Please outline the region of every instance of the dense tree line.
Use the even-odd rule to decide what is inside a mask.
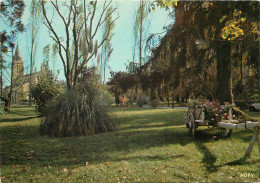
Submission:
[[[158,98],[165,101],[178,100],[186,101],[190,98],[202,97],[211,100],[219,100],[221,103],[226,102],[234,103],[234,99],[239,100],[259,100],[259,69],[259,18],[259,2],[241,2],[235,1],[233,2],[178,2],[178,6],[174,6],[175,14],[175,22],[161,41],[160,45],[152,50],[152,56],[149,61],[141,67],[142,73],[137,74],[138,87],[149,94],[151,100]],[[118,80],[114,76],[111,81]],[[133,78],[130,74],[124,76]],[[118,81],[125,81],[122,78]],[[128,89],[132,89],[131,84]],[[125,88],[120,91],[125,91]]]

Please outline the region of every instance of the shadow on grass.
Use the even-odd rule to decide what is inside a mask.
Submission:
[[[16,122],[23,121],[27,120],[34,119],[38,118],[38,116],[31,116],[31,117],[17,118],[6,118],[1,120],[0,123],[5,122]]]
[[[245,165],[249,165],[253,163],[259,163],[259,160],[244,160],[243,157],[239,159],[231,162],[225,163],[227,164],[220,165],[217,167],[228,166],[232,166]]]
[[[174,110],[163,114],[150,113],[146,115],[139,115],[137,120],[136,115],[118,118],[119,125],[130,125],[126,127],[123,126],[116,132],[83,137],[53,138],[39,136],[38,131],[36,126],[19,127],[15,126],[2,127],[1,130],[2,135],[6,141],[3,145],[2,164],[7,165],[20,164],[29,165],[33,162],[39,166],[47,166],[45,165],[58,166],[73,165],[78,164],[82,165],[87,161],[91,163],[100,163],[110,161],[115,161],[119,162],[123,160],[136,159],[151,161],[156,160],[166,160],[169,158],[183,158],[184,155],[178,153],[173,156],[156,155],[154,156],[143,155],[139,156],[131,156],[130,151],[139,151],[156,147],[161,147],[169,145],[178,144],[184,146],[191,143],[195,143],[196,147],[204,156],[202,160],[208,172],[216,172],[218,167],[214,165],[216,161],[216,156],[202,143],[212,141],[212,137],[217,132],[210,129],[198,129],[196,139],[188,135],[188,129],[184,126],[179,126],[183,121],[186,112],[182,111],[179,113]],[[8,119],[9,122],[12,121],[31,119],[36,117],[28,117],[26,118]],[[119,152],[118,156],[112,155]],[[159,120],[160,124],[156,124]]]
[[[215,172],[217,171],[217,167],[213,164],[215,163],[217,158],[216,157],[215,155],[211,153],[209,149],[202,143],[198,140],[194,142],[196,143],[195,144],[197,148],[204,156],[202,160],[202,162],[205,166],[207,171],[211,173]]]
[[[141,151],[144,149],[148,149],[156,147],[164,147],[168,145],[178,144],[182,146],[195,142],[196,146],[204,155],[203,161],[209,171],[215,171],[214,163],[217,160],[201,141],[206,142],[212,140],[210,134],[202,139],[202,134],[206,134],[207,130],[202,130],[198,132],[198,136],[196,140],[192,137],[188,136],[188,131],[185,127],[181,128],[152,129],[148,130],[122,131],[97,135],[82,137],[54,138],[38,136],[38,131],[36,126],[34,127],[28,126],[26,127],[14,127],[10,128],[4,127],[1,130],[2,134],[11,134],[12,138],[18,138],[11,144],[4,144],[2,148],[7,149],[2,155],[2,164],[6,165],[19,164],[29,165],[33,162],[41,166],[45,166],[49,164],[52,166],[75,165],[76,161],[72,160],[76,157],[80,164],[88,161],[91,163],[100,163],[108,161],[113,161],[118,162],[123,160],[136,159],[148,161],[159,160],[165,160],[175,158],[181,158],[186,155],[179,153],[167,156],[163,155],[158,155],[150,156],[146,155],[136,156],[129,156],[130,151]],[[117,153],[120,152],[120,156],[111,158],[111,154]],[[34,151],[30,157],[26,152]],[[7,152],[15,152],[15,154],[9,153]],[[12,133],[16,133],[16,135],[12,135]],[[21,135],[17,135],[20,133],[24,133]],[[122,155],[124,158],[119,157]]]
[[[172,155],[166,156],[168,155],[162,156],[158,155],[142,156],[135,156],[124,158],[119,158],[115,161],[129,161],[133,160],[137,161],[135,160],[146,161],[165,161],[169,160],[169,161],[173,159],[183,158],[186,156],[183,154],[179,154],[177,155]]]
[[[254,134],[255,133],[251,130],[244,130],[236,131],[234,130],[232,135],[238,139],[240,139],[244,141],[244,142],[248,142],[248,144],[251,140]]]

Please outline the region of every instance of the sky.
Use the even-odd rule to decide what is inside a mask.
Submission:
[[[115,3],[118,9],[119,20],[118,18],[115,23],[115,27],[113,30],[114,35],[112,41],[111,41],[113,49],[110,60],[108,64],[113,71],[125,71],[127,62],[132,60],[132,48],[134,43],[133,38],[133,29],[134,15],[136,12],[140,1],[134,0],[117,0]],[[149,16],[150,22],[149,33],[158,33],[163,32],[163,27],[170,24],[173,20],[169,18],[167,11],[158,7],[155,12],[151,12]],[[44,58],[42,52],[43,48],[50,43],[52,44],[54,43],[50,37],[46,26],[42,24],[38,36],[37,43],[36,64],[36,68],[38,72],[40,70],[40,66]],[[19,45],[20,54],[23,58],[25,66],[25,73],[29,73],[29,62],[30,58],[29,49],[29,41],[28,37],[31,34],[28,31],[18,35],[17,42]],[[58,76],[59,79],[65,79],[61,60],[59,58],[58,54],[55,63],[51,60],[49,64],[51,69],[52,69],[57,73],[58,69],[60,74]],[[31,1],[29,0],[25,0],[26,4],[25,11],[23,17],[23,21],[25,25],[29,28],[28,24],[29,16],[29,9]],[[62,29],[62,24],[59,24],[60,20],[54,16],[55,22],[57,28]],[[110,76],[109,69],[107,69],[106,76],[106,82]],[[88,65],[96,64],[95,60]]]

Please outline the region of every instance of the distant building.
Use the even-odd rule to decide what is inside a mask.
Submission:
[[[24,74],[24,63],[22,58],[20,55],[18,46],[18,44],[15,53],[15,54],[13,57],[12,64],[13,64],[12,68],[12,72],[13,78],[12,77],[13,88],[12,92],[11,101],[12,104],[16,104],[28,101],[29,97],[29,88],[30,74]],[[32,85],[35,85],[39,80],[40,74],[46,70],[47,66],[44,62],[41,66],[41,69],[38,73],[35,68],[34,74],[33,72],[32,74]]]

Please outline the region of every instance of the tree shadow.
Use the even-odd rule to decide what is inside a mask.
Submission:
[[[148,161],[159,161],[157,160],[161,161],[159,160],[164,161],[169,160],[169,161],[173,159],[183,158],[186,156],[183,154],[179,154],[177,155],[161,156],[157,155],[143,156],[135,156],[124,158],[119,158],[115,161],[129,161],[133,160]]]
[[[28,120],[33,119],[39,118],[36,116],[29,116],[31,117],[17,118],[9,118],[1,119],[0,123],[7,122],[16,122]]]
[[[238,131],[234,131],[232,135],[239,139],[243,140],[244,142],[248,142],[248,144],[251,140],[254,134],[255,133],[251,130],[242,130]]]
[[[52,166],[69,165],[74,165],[73,157],[81,157],[78,159],[87,159],[93,163],[97,163],[108,160],[110,154],[120,152],[124,154],[128,154],[131,148],[135,151],[157,147],[162,147],[171,144],[179,144],[183,146],[193,142],[193,138],[188,136],[187,133],[183,133],[183,130],[177,130],[173,128],[161,129],[140,130],[128,131],[121,131],[90,136],[82,137],[54,138],[38,136],[37,126],[23,126],[21,127],[3,127],[1,130],[2,134],[9,134],[7,138],[17,139],[13,143],[13,145],[4,144],[3,148],[8,148],[10,152],[16,152],[16,155],[7,153],[3,154],[2,164],[6,165],[9,164],[30,164],[30,160],[25,155],[27,145],[22,147],[18,152],[17,148],[21,146],[26,142],[31,142],[29,147],[27,148],[36,152],[32,155],[36,161],[40,164],[43,164],[47,162],[51,162]],[[132,159],[140,158],[140,160],[143,158],[150,160],[160,159],[168,157],[157,156],[153,157],[146,156],[148,157],[133,157]],[[63,161],[55,161],[55,157],[59,157]],[[176,154],[174,158],[178,158],[184,156]],[[119,157],[114,161],[120,161]],[[24,135],[17,135],[22,132]],[[83,155],[87,153],[87,157]]]
[[[244,165],[250,165],[251,164],[252,166],[252,163],[259,163],[259,160],[244,160],[243,157],[241,158],[231,162],[226,163],[222,165],[218,165],[217,167],[227,166],[231,166]]]
[[[117,158],[111,160],[111,154],[119,152],[124,155],[128,155],[130,150],[140,150],[176,144],[183,146],[186,146],[187,144],[194,143],[197,148],[203,155],[202,163],[204,164],[208,172],[216,172],[219,166],[214,165],[216,161],[216,157],[203,143],[213,140],[211,136],[216,135],[216,131],[209,129],[199,129],[195,138],[188,135],[188,129],[183,125],[183,121],[174,119],[175,113],[167,114],[165,116],[152,113],[148,115],[139,115],[137,120],[136,116],[118,117],[119,125],[127,125],[128,122],[130,126],[120,128],[117,132],[100,134],[91,136],[81,137],[56,138],[44,137],[39,136],[36,126],[14,127],[4,127],[0,130],[5,134],[9,134],[14,132],[19,133],[21,132],[25,134],[21,136],[11,135],[15,140],[12,145],[7,147],[10,152],[17,151],[15,156],[6,152],[5,153],[2,159],[2,163],[6,165],[19,164],[31,164],[32,160],[31,161],[26,152],[30,150],[35,151],[32,155],[34,163],[45,166],[47,164],[54,166],[75,165],[75,157],[79,160],[78,164],[84,164],[87,160],[91,163],[100,163],[110,161],[115,161],[132,160],[137,159],[150,161],[157,160],[166,160],[169,158],[183,158],[186,156],[182,154],[177,154],[171,157],[158,155],[152,156],[143,155],[139,156],[122,156],[126,158],[117,157]],[[8,122],[12,121],[14,122],[37,118],[35,117],[28,117],[24,118],[20,118],[8,119]],[[30,146],[26,149],[22,145],[23,141],[30,142]],[[180,115],[185,116],[185,111]],[[18,147],[24,148],[18,151]],[[160,120],[160,124],[155,123]],[[181,123],[183,126],[179,126]]]
[[[217,158],[216,157],[215,155],[211,153],[209,149],[202,143],[198,140],[197,141],[196,139],[195,144],[197,148],[204,156],[202,160],[202,162],[205,166],[207,171],[211,173],[215,172],[217,171],[217,167],[213,164],[215,163]]]

